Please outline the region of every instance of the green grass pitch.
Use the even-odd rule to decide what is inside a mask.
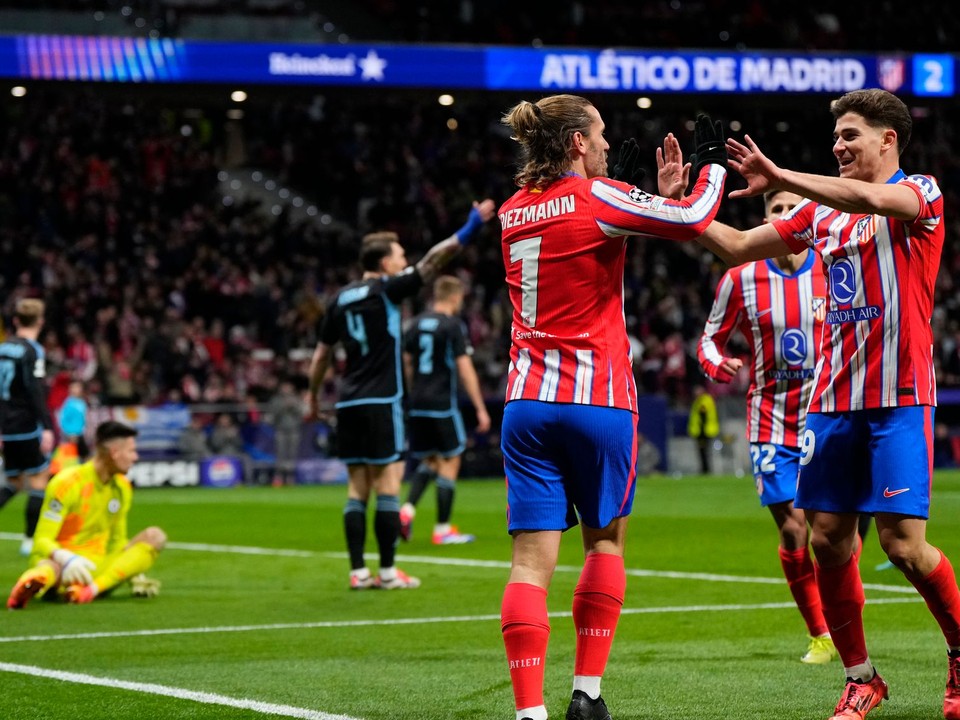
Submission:
[[[454,522],[478,538],[473,545],[436,547],[429,542],[435,508],[431,489],[421,504],[412,542],[401,545],[399,566],[423,580],[420,590],[350,592],[342,531],[343,487],[137,490],[130,529],[156,524],[166,529],[172,543],[150,574],[164,582],[159,598],[133,599],[125,588],[86,607],[36,601],[23,611],[5,611],[0,622],[0,718],[6,720],[227,719],[294,717],[316,720],[512,719],[514,710],[497,619],[511,551],[504,527],[504,489],[501,481],[462,481],[458,489]],[[640,479],[627,549],[628,595],[602,690],[616,720],[775,718],[779,720],[827,718],[843,687],[841,665],[805,666],[798,661],[806,646],[804,627],[781,576],[773,520],[758,505],[750,479],[689,477]],[[897,570],[874,570],[883,558],[872,528],[861,564],[868,600],[865,618],[870,654],[890,685],[891,696],[878,716],[889,720],[939,718],[946,670],[943,638],[924,605]],[[574,640],[569,611],[582,553],[577,530],[567,534],[549,598],[552,632],[546,671],[546,699],[552,718],[562,718],[570,692]],[[929,539],[960,564],[960,472],[936,474]],[[23,499],[17,498],[0,513],[0,581],[6,594],[25,565],[14,537],[22,531]],[[371,529],[367,551],[376,549]]]

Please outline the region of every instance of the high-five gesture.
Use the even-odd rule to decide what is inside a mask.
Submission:
[[[745,145],[731,138],[727,140],[726,146],[729,156],[729,166],[743,176],[747,183],[747,188],[733,191],[729,193],[729,198],[741,198],[757,196],[777,187],[780,179],[781,169],[762,153],[757,145],[749,135],[745,135]]]
[[[718,164],[726,169],[728,160],[727,150],[724,143],[722,125],[720,121],[713,121],[709,115],[702,113],[697,116],[694,131],[694,137],[695,153],[689,158],[698,176],[703,166],[709,164]]]
[[[658,189],[661,196],[673,199],[680,199],[689,184],[689,176],[692,165],[688,162],[684,164],[682,151],[678,140],[671,132],[664,139],[663,148],[657,148],[656,152]]]

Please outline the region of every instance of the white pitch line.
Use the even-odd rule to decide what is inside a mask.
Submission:
[[[217,705],[253,711],[263,714],[308,720],[359,720],[350,716],[333,714],[292,706],[269,703],[241,698],[234,698],[213,693],[192,691],[186,689],[150,683],[130,682],[114,678],[100,677],[84,674],[48,669],[34,666],[0,662],[0,671],[51,679],[65,682],[127,690],[146,694],[164,696],[210,705]]]
[[[165,546],[172,550],[286,557],[345,559],[348,554],[341,552],[318,552],[306,550],[269,548],[250,546],[170,542]],[[627,576],[703,581],[707,582],[782,585],[785,580],[781,577],[763,577],[705,573],[638,569],[626,568]],[[406,563],[500,569],[510,569],[510,561],[482,560],[465,558],[405,555],[398,555],[396,559]],[[917,591],[911,586],[865,583],[863,589],[913,595]],[[579,573],[583,568],[579,566],[558,565],[556,572]],[[0,533],[0,540],[21,540],[22,536],[12,533]],[[366,557],[377,558],[376,553],[368,553]]]
[[[350,628],[384,626],[434,624],[464,622],[491,622],[500,620],[500,614],[452,616],[366,620],[324,621],[300,623],[281,623],[253,625],[176,628],[46,635],[0,637],[0,644],[70,640],[226,633],[335,628]],[[712,605],[672,606],[637,608],[623,608],[622,615],[723,612],[790,609],[795,608],[795,602]],[[867,600],[868,605],[900,604],[920,601],[918,594],[915,598],[891,598]],[[555,619],[571,617],[571,611],[550,612],[548,616]]]

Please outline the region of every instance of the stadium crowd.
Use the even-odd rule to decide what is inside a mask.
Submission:
[[[419,0],[413,3],[394,0],[364,0],[363,6],[382,21],[386,34],[377,38],[411,42],[456,42],[515,45],[537,44],[606,47],[633,47],[757,49],[784,48],[825,50],[902,51],[951,51],[956,47],[952,39],[960,28],[960,11],[945,4],[937,7],[938,22],[932,27],[923,13],[903,15],[892,1],[836,3],[824,0],[777,6],[755,0],[748,2],[729,0],[661,0],[639,4],[622,0],[600,3],[570,2],[546,14],[534,6],[520,7],[505,0],[448,2],[444,0]]]
[[[62,401],[69,376],[83,380],[93,401],[106,404],[159,404],[167,401],[244,403],[267,402],[287,378],[304,387],[306,353],[314,344],[327,300],[356,273],[356,251],[359,235],[376,228],[398,231],[412,260],[452,230],[474,197],[507,198],[512,191],[514,141],[497,121],[511,99],[494,95],[466,97],[445,108],[424,92],[293,94],[244,107],[245,166],[270,173],[346,225],[292,221],[287,210],[276,217],[250,201],[225,204],[217,171],[237,158],[228,154],[222,109],[179,107],[144,93],[132,96],[61,87],[37,90],[0,108],[0,293],[4,319],[21,297],[44,297],[49,305],[45,343],[56,388],[51,403]],[[700,375],[694,350],[724,264],[694,243],[667,246],[639,241],[629,247],[625,313],[635,352],[635,368],[643,392],[665,394],[678,406],[689,402],[689,388]],[[957,230],[960,157],[946,105],[918,105],[909,161],[940,179],[949,226],[936,297],[936,353],[942,386],[960,385],[960,236]],[[486,230],[453,267],[471,289],[465,316],[484,393],[493,405],[501,401],[507,358],[509,324],[497,227]],[[818,173],[836,172],[827,148],[831,126],[819,98],[726,106],[723,116],[732,134],[745,130],[779,157]],[[654,149],[669,130],[689,142],[691,120],[703,99],[674,100],[642,112],[624,98],[600,98],[614,152],[623,138],[637,136],[649,168],[644,187],[654,191]],[[719,218],[744,228],[760,221],[760,202],[726,200]],[[742,385],[722,389],[739,396]]]

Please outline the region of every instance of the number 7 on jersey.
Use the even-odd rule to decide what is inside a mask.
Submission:
[[[535,327],[537,318],[538,284],[539,263],[542,235],[516,241],[510,245],[510,264],[521,262],[521,315],[523,320],[528,327]]]

